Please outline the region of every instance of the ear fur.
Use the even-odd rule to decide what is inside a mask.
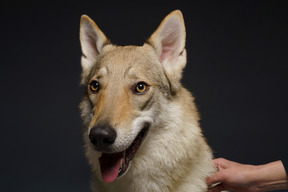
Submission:
[[[97,59],[97,58],[101,52],[105,44],[109,43],[109,41],[102,31],[100,29],[93,20],[86,15],[82,15],[81,17],[80,28],[80,38],[82,54],[81,63],[83,71],[84,72],[90,69],[93,64]]]
[[[182,71],[186,64],[186,56],[185,43],[186,35],[184,21],[181,11],[177,10],[172,12],[167,16],[166,16],[157,29],[151,36],[148,40],[148,43],[152,45],[155,49],[158,57],[166,72],[166,74],[170,81],[172,91],[177,91],[180,86],[180,82],[182,75]]]

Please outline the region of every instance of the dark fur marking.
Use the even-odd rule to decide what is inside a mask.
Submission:
[[[152,94],[149,98],[149,100],[148,98],[142,106],[141,106],[140,110],[142,111],[146,109],[148,109],[152,106],[151,103],[154,97],[154,94]]]

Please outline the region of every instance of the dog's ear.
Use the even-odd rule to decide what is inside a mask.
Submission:
[[[82,15],[80,25],[80,38],[82,54],[81,64],[82,66],[83,72],[89,70],[94,62],[98,59],[97,58],[101,52],[102,49],[105,44],[109,43],[109,41],[102,31],[100,29],[91,18],[90,18],[86,15]]]
[[[156,51],[159,59],[165,70],[170,81],[172,91],[177,91],[180,86],[180,82],[182,75],[182,71],[186,64],[186,56],[185,43],[186,35],[184,21],[181,11],[177,10],[170,13],[161,23],[155,32],[151,36],[148,40],[148,43],[152,45]]]

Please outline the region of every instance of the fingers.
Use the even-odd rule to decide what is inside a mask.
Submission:
[[[219,192],[223,191],[228,190],[225,186],[226,185],[220,184],[218,185],[217,185],[214,187],[208,190],[210,191],[207,192]]]
[[[217,158],[219,159],[214,159],[213,162],[215,166],[218,170],[218,171],[211,176],[206,179],[206,181],[208,185],[209,186],[213,184],[220,183],[225,183],[227,181],[227,177],[229,176],[225,169],[229,168],[230,167],[235,165],[236,163],[232,161],[227,160],[223,158]],[[221,187],[220,185],[219,187]]]

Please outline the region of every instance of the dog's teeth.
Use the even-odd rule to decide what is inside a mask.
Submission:
[[[125,161],[125,151],[124,153],[124,157],[122,158],[121,158],[120,162],[120,166],[119,170],[120,170],[124,167]]]
[[[122,160],[123,162],[122,158],[120,162],[119,173],[120,173],[122,169]]]

